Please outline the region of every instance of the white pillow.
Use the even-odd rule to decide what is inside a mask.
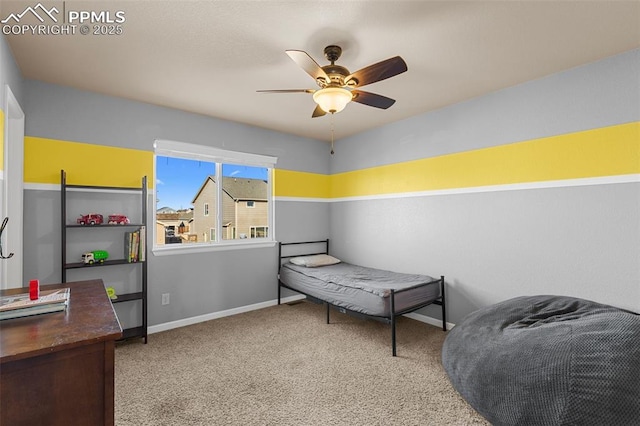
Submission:
[[[308,267],[313,267],[326,266],[336,264],[341,262],[340,260],[332,256],[323,254],[316,255],[302,256],[291,258],[290,262],[296,265]]]

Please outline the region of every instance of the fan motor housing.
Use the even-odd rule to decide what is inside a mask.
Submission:
[[[330,79],[331,82],[325,83],[323,79],[319,79],[319,86],[324,87],[330,85],[339,85],[340,87],[345,85],[345,79],[350,73],[348,69],[344,67],[337,65],[333,64],[324,66],[322,68]],[[325,84],[321,84],[320,81]]]

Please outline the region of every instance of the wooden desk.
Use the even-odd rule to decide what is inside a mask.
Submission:
[[[66,311],[0,321],[0,425],[14,426],[25,425],[114,425],[114,369],[115,341],[122,336],[122,330],[101,280],[86,281],[42,286],[42,290],[70,287],[69,305]],[[28,288],[1,291],[3,295],[7,294],[28,292]]]

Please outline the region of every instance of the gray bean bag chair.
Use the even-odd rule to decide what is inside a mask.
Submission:
[[[529,296],[508,300],[472,313],[448,333],[442,349],[442,362],[452,384],[471,406],[494,425],[640,425],[640,315],[613,307],[586,300],[561,296]]]

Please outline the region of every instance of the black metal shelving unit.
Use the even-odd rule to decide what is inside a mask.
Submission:
[[[147,231],[147,176],[142,177],[141,187],[128,187],[81,185],[70,185],[66,183],[66,172],[61,169],[61,260],[62,282],[67,282],[67,270],[74,269],[84,269],[99,270],[106,267],[117,265],[129,265],[142,269],[141,276],[140,291],[117,295],[117,299],[112,300],[113,304],[140,301],[141,305],[141,325],[129,328],[123,329],[123,336],[121,340],[136,338],[141,338],[147,343],[147,258],[147,244],[144,244],[144,261],[130,262],[125,259],[110,259],[103,262],[88,266],[81,262],[67,262],[67,232],[90,232],[97,229],[106,229],[123,231],[144,227]],[[104,191],[140,193],[141,202],[141,223],[120,224],[80,225],[67,223],[67,193],[69,189],[89,192]]]

